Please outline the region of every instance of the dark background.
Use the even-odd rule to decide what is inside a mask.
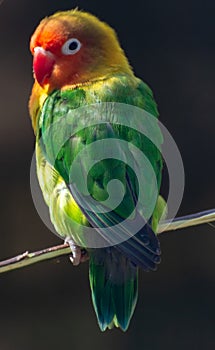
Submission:
[[[173,135],[182,154],[186,175],[186,190],[179,214],[185,214],[214,207],[214,141],[215,51],[215,2],[211,0],[158,0],[125,2],[120,0],[92,1],[5,0],[0,7],[0,117],[1,207],[0,260],[27,250],[31,251],[61,243],[60,239],[49,232],[37,214],[32,201],[29,182],[29,169],[34,147],[34,137],[28,117],[28,100],[32,83],[32,60],[28,47],[29,39],[40,19],[58,10],[78,6],[97,15],[115,28],[136,74],[148,83],[153,89],[158,103],[162,121]],[[87,263],[75,269],[66,258],[46,262],[0,276],[0,350],[70,349],[121,350],[133,349],[156,350],[203,349],[211,350],[215,348],[215,253],[215,228],[205,225],[165,234],[161,237],[162,263],[156,273],[140,273],[139,302],[128,332],[124,335],[119,329],[100,333],[91,303],[88,281]]]

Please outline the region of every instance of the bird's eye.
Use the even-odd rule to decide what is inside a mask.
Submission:
[[[72,39],[67,40],[62,47],[62,49],[61,50],[64,55],[73,55],[77,53],[80,49],[82,45],[81,44],[79,40],[75,38],[70,38]]]

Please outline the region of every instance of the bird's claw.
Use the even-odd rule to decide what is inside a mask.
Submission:
[[[70,239],[66,239],[65,242],[65,243],[69,244],[70,247],[72,252],[72,256],[68,257],[70,258],[70,260],[74,266],[78,266],[79,264],[88,260],[89,258],[89,257],[86,250],[82,248],[82,249],[74,243],[74,241]]]

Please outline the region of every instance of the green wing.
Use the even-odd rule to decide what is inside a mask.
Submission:
[[[129,147],[130,142],[143,152],[150,161],[156,175],[158,186],[160,187],[162,163],[160,152],[148,138],[137,131],[126,126],[114,124],[114,112],[111,117],[113,122],[101,124],[99,117],[95,112],[94,118],[98,125],[88,126],[87,111],[86,107],[92,104],[104,102],[116,102],[139,107],[157,117],[158,113],[152,93],[148,86],[138,79],[125,76],[116,76],[106,81],[97,83],[72,90],[54,92],[47,99],[43,108],[39,123],[38,143],[46,160],[53,166],[64,180],[72,196],[91,226],[99,228],[98,231],[109,243],[113,243],[113,236],[122,241],[129,233],[123,225],[123,220],[131,214],[131,219],[140,214],[134,211],[139,191],[139,187],[134,170],[125,163],[129,158],[135,169],[135,161],[134,156]],[[110,180],[117,179],[124,185],[125,194],[123,200],[115,209],[108,212],[107,208],[101,204],[97,205],[101,212],[95,213],[94,207],[89,200],[89,196],[80,197],[80,193],[76,189],[70,179],[70,168],[79,153],[96,141],[113,138],[124,140],[128,143],[127,149],[117,149],[121,159],[125,162],[114,159],[105,159],[99,162],[88,172],[88,159],[79,160],[83,177],[88,173],[87,181],[89,194],[96,202],[107,201],[108,197],[107,186]],[[138,234],[119,246],[120,251],[124,253],[136,264],[142,266],[145,270],[154,269],[159,260],[160,251],[158,241],[149,226],[145,226],[144,232],[140,231]],[[104,233],[106,227],[111,227],[112,236],[107,237]],[[158,127],[157,132],[157,140],[162,144],[162,137]],[[149,185],[147,191],[148,201],[150,201],[151,194]],[[80,116],[83,111],[83,107],[87,117],[83,120]],[[116,230],[113,228],[116,223],[120,224]],[[115,193],[116,201],[119,193]],[[96,159],[94,152],[91,157]],[[80,130],[74,133],[74,129]]]

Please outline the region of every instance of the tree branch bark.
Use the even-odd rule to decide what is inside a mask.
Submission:
[[[71,250],[69,246],[70,245],[64,244],[52,247],[38,251],[30,253],[27,251],[17,256],[0,262],[0,273],[2,273],[27,266],[33,264],[46,260],[51,259],[53,259],[60,256],[65,255],[71,254]]]
[[[71,254],[71,250],[68,244],[64,244],[52,247],[31,253],[27,251],[15,257],[11,258],[5,260],[0,262],[0,273],[2,273],[10,271],[27,266],[33,264],[65,255]],[[161,223],[158,228],[157,233],[158,235],[165,232],[184,228],[198,225],[215,221],[215,209],[205,211],[201,212],[176,218],[172,222],[171,220],[167,220]]]

